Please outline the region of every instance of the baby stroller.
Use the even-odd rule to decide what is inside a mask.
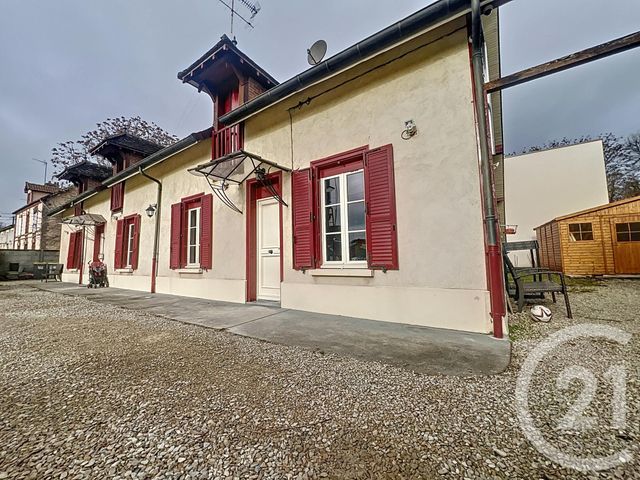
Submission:
[[[107,269],[106,264],[101,261],[94,261],[89,264],[89,281],[88,288],[109,287],[107,275]]]

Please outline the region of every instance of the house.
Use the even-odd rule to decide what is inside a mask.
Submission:
[[[179,79],[207,94],[213,102],[213,127],[196,133],[130,164],[55,211],[63,221],[61,260],[68,265],[64,280],[87,282],[82,266],[92,259],[104,258],[110,269],[110,286],[236,302],[279,302],[284,308],[500,335],[504,316],[502,276],[494,261],[497,257],[485,239],[486,208],[495,203],[489,181],[482,192],[480,133],[484,127],[482,102],[475,102],[473,81],[483,70],[473,69],[469,36],[472,29],[469,2],[460,0],[439,1],[280,84],[226,36],[178,75]],[[484,16],[485,38],[497,30],[497,11]],[[495,76],[499,63],[494,62],[487,75]],[[95,151],[110,160],[110,151]]]
[[[504,161],[506,226],[515,229],[515,233],[506,232],[507,241],[524,241],[536,239],[535,228],[551,218],[559,217],[569,211],[578,211],[609,202],[602,140],[594,140],[589,142],[506,157]],[[527,252],[511,252],[510,256],[515,266],[531,266],[530,258]]]
[[[7,225],[0,228],[0,249],[13,249],[14,241],[15,224]]]
[[[640,274],[640,196],[637,196],[587,209],[558,217],[536,228],[536,232],[540,247],[541,264],[547,268],[564,272],[569,275],[595,275]]]
[[[58,250],[61,230],[58,220],[50,217],[49,211],[56,208],[71,198],[77,195],[77,190],[73,188],[64,189],[52,184],[37,184],[26,181],[24,190],[26,197],[26,205],[13,212],[15,219],[15,228],[13,249],[20,250]]]

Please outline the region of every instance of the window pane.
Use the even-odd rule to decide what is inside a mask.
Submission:
[[[194,245],[196,244],[197,236],[196,237],[197,229],[195,228],[190,228],[189,233],[189,245]]]
[[[342,254],[341,235],[339,234],[331,234],[326,236],[326,261],[341,261],[342,259],[341,252]]]
[[[334,178],[326,179],[324,181],[325,201],[325,205],[331,205],[336,204],[340,202],[340,193],[339,176]]]
[[[364,201],[360,202],[348,204],[348,225],[350,231],[357,230],[365,230],[365,205]]]
[[[636,242],[636,241],[640,241],[640,232],[631,232],[630,236],[630,240]]]
[[[340,212],[340,206],[333,206],[331,207],[325,207],[325,228],[327,233],[334,232],[340,232],[341,227]]]
[[[189,256],[188,263],[195,263],[196,261],[196,246],[190,246],[189,251]]]
[[[569,224],[569,232],[574,233],[579,232],[580,230],[580,225],[578,224]]]
[[[617,223],[616,226],[616,232],[620,233],[623,232],[627,232],[628,230],[629,225],[626,223]]]
[[[582,240],[593,240],[593,233],[590,231],[588,231],[584,232],[583,230],[582,235]]]
[[[630,241],[630,236],[629,232],[618,232],[617,235],[617,241],[620,242],[625,242]]]
[[[362,261],[366,260],[366,239],[365,232],[360,232],[356,233],[349,233],[349,260],[354,261]]]
[[[347,175],[347,200],[349,201],[364,200],[364,187],[363,172],[359,172]]]
[[[197,216],[197,212],[194,208],[193,210],[190,210],[190,217],[189,226],[191,227],[196,226]]]
[[[587,232],[591,232],[592,230],[592,224],[590,223],[582,223],[581,225],[580,223],[580,228],[583,233],[586,231]]]
[[[640,222],[633,222],[629,224],[631,232],[640,232]]]

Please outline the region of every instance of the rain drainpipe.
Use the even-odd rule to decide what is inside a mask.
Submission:
[[[157,184],[157,195],[155,217],[155,222],[154,243],[152,260],[151,279],[151,293],[156,293],[156,282],[158,266],[159,242],[159,238],[161,214],[162,185],[161,181],[145,173],[141,165],[139,168],[139,173],[143,176]]]
[[[504,289],[502,267],[502,257],[500,249],[500,239],[493,192],[492,169],[489,153],[487,129],[486,100],[484,89],[483,66],[484,58],[481,17],[480,0],[471,0],[471,13],[472,61],[475,103],[481,166],[481,175],[483,202],[483,218],[485,226],[487,263],[487,273],[489,288],[491,315],[493,323],[493,335],[497,338],[503,338],[503,318],[506,313],[505,308]]]

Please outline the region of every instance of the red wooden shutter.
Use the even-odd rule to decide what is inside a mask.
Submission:
[[[366,209],[366,235],[369,267],[383,269],[383,270],[398,269],[398,254],[394,176],[393,155],[392,145],[390,144],[370,151],[365,154],[365,165],[364,169]]]
[[[308,168],[292,172],[293,236],[293,268],[298,270],[311,268],[314,263],[313,216],[312,187],[311,172]]]
[[[105,225],[101,224],[94,227],[94,233],[93,256],[93,261],[98,261],[101,249],[102,235],[104,233]]]
[[[212,224],[213,196],[209,194],[202,197],[201,201],[200,236],[200,266],[204,269],[212,269]]]
[[[133,241],[133,249],[131,257],[131,266],[132,270],[136,270],[138,268],[139,248],[140,233],[141,221],[141,217],[138,213],[133,219],[134,230]]]
[[[125,224],[124,220],[118,220],[116,226],[115,252],[114,255],[114,268],[119,269],[123,268],[123,248],[125,236],[124,237]]]
[[[182,228],[182,203],[178,203],[171,206],[171,226],[170,249],[170,269],[178,269],[181,265],[181,250]]]
[[[84,230],[77,232],[75,244],[74,261],[74,268],[78,269],[81,268],[83,254],[84,242]]]
[[[75,268],[75,257],[77,238],[78,232],[70,232],[69,239],[68,250],[66,268],[71,269]]]
[[[125,184],[124,181],[111,187],[111,211],[115,211],[123,209],[124,192],[124,188]]]

